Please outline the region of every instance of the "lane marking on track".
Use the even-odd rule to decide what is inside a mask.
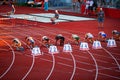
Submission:
[[[109,51],[104,48],[102,49],[106,51],[104,52],[107,52],[113,59],[117,65],[120,71],[120,65],[118,61],[116,59]]]
[[[33,56],[33,61],[31,66],[28,72],[27,73],[22,79],[23,80],[26,78],[31,71],[34,65],[35,61],[35,56]],[[53,65],[51,70],[47,78],[45,79],[48,80],[52,73],[54,69],[55,65],[55,60],[54,55],[52,55],[53,61]],[[25,35],[25,34],[24,33],[24,35]],[[40,35],[41,35],[41,34],[40,33]]]
[[[73,80],[74,74],[75,76],[76,68],[76,62],[75,58],[71,52],[70,53],[71,57],[72,56],[74,68],[73,66],[73,72],[71,76],[70,80]]]
[[[0,51],[10,51],[8,49],[4,49],[0,48]]]
[[[46,79],[47,80],[49,79],[53,71],[55,64],[55,60],[54,62],[55,59],[53,57],[53,65],[51,71]],[[71,78],[71,80],[72,80],[73,77],[75,73],[76,67],[75,60],[73,56],[71,55],[73,59],[74,63],[74,67],[73,72]],[[54,55],[51,56],[54,57]],[[54,41],[53,38],[52,40]],[[37,33],[37,32],[36,31],[36,33]],[[41,35],[41,34],[40,33],[40,35]]]
[[[93,60],[95,64],[96,70],[95,79],[93,80],[97,80],[98,76],[98,65],[96,60],[92,54],[91,52],[87,51],[89,53]]]
[[[111,70],[113,69],[117,69],[119,67],[110,67],[108,68],[104,67],[100,67],[103,69],[99,69],[99,71],[101,70],[105,70],[105,69],[113,71]],[[116,72],[120,72],[120,70],[115,70]],[[97,69],[92,69],[92,71],[95,71]]]
[[[52,55],[52,60],[53,64],[51,70],[46,79],[46,80],[50,80],[49,79],[53,72],[55,67],[55,58],[53,53]]]
[[[28,71],[22,79],[22,80],[26,80],[24,79],[29,75],[33,68],[35,61],[35,56],[33,55],[32,59],[32,63]]]
[[[95,63],[96,67],[96,71],[95,80],[97,80],[98,74],[98,67],[97,63],[95,59],[90,53],[89,51],[89,53],[93,59]],[[54,33],[50,32],[52,34],[56,34]],[[72,39],[67,38],[67,39],[71,40]],[[72,75],[72,77],[71,80],[73,77]],[[75,73],[74,72],[74,74],[75,74]]]
[[[0,40],[1,40],[7,44],[10,48],[12,51],[12,55],[13,55],[11,64],[10,65],[6,71],[0,76],[0,79],[4,76],[6,75],[13,65],[15,60],[15,53],[13,49],[9,43],[4,40],[0,38]]]
[[[97,68],[96,74],[96,78],[94,79],[97,79],[98,73],[98,65],[97,67],[96,70]],[[96,63],[97,63],[97,62],[96,61]]]
[[[105,76],[116,79],[120,80],[120,79],[119,75],[118,77],[109,75],[107,74],[101,73],[99,72],[100,75]]]
[[[35,58],[33,54],[32,59],[32,63],[27,73],[26,74],[22,79],[23,80],[27,77],[32,70],[35,62]],[[21,41],[26,45],[27,45],[27,46],[30,50],[31,51],[30,45],[29,47],[25,42]],[[15,38],[15,36],[9,35],[10,36],[14,38]]]
[[[26,74],[22,79],[23,80],[28,76],[32,69],[34,65],[35,61],[35,57],[33,55],[32,60],[33,58],[32,63],[30,67],[30,68]],[[26,43],[22,41],[22,42],[30,48],[30,52],[31,50],[31,49]],[[9,34],[10,37],[15,38],[17,37],[10,35]]]

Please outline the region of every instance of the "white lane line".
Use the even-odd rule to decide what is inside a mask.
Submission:
[[[76,69],[76,63],[73,55],[72,54],[71,52],[72,59],[73,57],[74,67],[73,72],[71,77],[70,80],[72,80],[72,79],[74,76]],[[53,61],[53,65],[51,71],[46,79],[47,80],[49,79],[53,71],[55,65],[55,61]],[[54,41],[54,39],[53,40],[52,38],[50,39]],[[44,30],[41,31],[46,32]],[[53,54],[52,57],[54,57],[54,56]],[[54,58],[52,59],[55,60]],[[37,33],[37,32],[36,31],[36,33]],[[39,33],[38,32],[38,34],[39,34]],[[54,34],[55,34],[55,33],[54,32]],[[40,33],[40,35],[41,35],[41,34]]]
[[[108,58],[110,58],[109,56]],[[106,56],[105,55],[105,57],[106,57]]]
[[[120,80],[120,75],[119,77],[113,76],[106,74],[98,72],[100,73],[98,74],[103,76],[101,77],[106,76],[112,78],[119,80]]]
[[[22,79],[23,80],[27,77],[32,70],[34,66],[35,60],[35,56],[33,54],[32,59],[32,63],[28,71],[24,76]],[[30,45],[29,47],[25,42],[21,41],[25,44],[23,45],[27,45],[27,46],[30,50],[31,51]],[[14,36],[10,35],[11,37],[16,38]]]
[[[50,72],[47,78],[45,79],[48,80],[53,72],[55,65],[55,59],[53,54],[52,56],[53,60],[53,64]],[[31,67],[27,73],[23,78],[22,80],[24,80],[30,72],[31,71],[33,66],[35,62],[34,59],[35,57],[33,55],[33,61]],[[40,35],[43,35],[41,34],[37,33]],[[41,43],[40,40],[39,42]],[[21,30],[20,28],[19,30]],[[25,31],[25,30],[24,29],[24,31]],[[24,35],[25,35],[25,34],[24,33]]]
[[[22,79],[22,80],[26,80],[25,79],[29,74],[32,70],[35,62],[35,56],[33,55],[32,59],[32,63],[30,67],[30,68],[26,74]]]
[[[0,76],[0,79],[4,76],[6,75],[13,65],[15,60],[15,53],[13,49],[9,43],[2,39],[2,41],[6,43],[10,48],[12,51],[12,55],[13,55],[11,64],[10,65],[6,71]],[[1,38],[0,37],[0,39],[1,39]]]
[[[73,80],[74,74],[75,76],[76,66],[76,62],[75,58],[71,52],[70,53],[71,57],[72,56],[74,68],[73,66],[73,72],[71,77],[70,80]]]
[[[107,52],[113,59],[117,65],[120,71],[120,65],[118,61],[116,59],[109,51],[104,48],[102,49],[106,51],[104,52]]]
[[[32,63],[30,67],[30,68],[26,74],[22,79],[23,80],[27,77],[33,68],[35,61],[35,57],[33,55],[32,59]],[[30,48],[30,52],[31,50],[31,49],[26,43],[22,41],[22,42]],[[13,38],[17,38],[15,36],[9,35],[10,36]]]
[[[91,52],[87,51],[89,53],[93,60],[95,64],[96,68],[95,80],[97,80],[98,76],[98,65],[96,60],[92,54]]]
[[[99,74],[103,76],[103,75],[109,77],[117,79],[120,79],[119,77],[112,76],[107,74],[101,73],[99,71]],[[76,67],[77,69],[82,70],[89,72],[94,72],[92,70],[88,70],[83,68]],[[65,66],[70,67],[72,68],[73,66],[59,62],[57,64]],[[43,58],[39,58],[42,60],[52,62],[51,60],[45,59]]]
[[[97,80],[98,74],[98,66],[96,61],[94,57],[92,56],[93,59],[96,65],[96,71],[95,80]],[[73,78],[73,73],[74,75],[75,73],[75,68],[74,70],[74,74],[73,72],[71,79]],[[51,34],[55,34],[56,33],[50,32]],[[72,39],[66,38],[70,40]]]
[[[73,72],[71,77],[70,80],[72,80],[74,76],[76,70],[76,62],[75,62],[75,59],[74,56],[72,55],[72,53],[70,53],[72,57],[74,64]],[[54,61],[53,61],[53,66],[51,71],[46,80],[48,80],[51,74],[52,74],[55,64]],[[54,39],[51,38],[51,40],[53,40],[54,41]],[[41,31],[46,32],[44,30]],[[55,60],[53,59],[53,60]],[[53,34],[53,33],[52,33]],[[54,34],[55,34],[55,33]]]
[[[73,68],[73,72],[71,76],[70,80],[72,80],[75,74],[76,68],[76,62],[74,57],[72,53],[70,53],[71,56],[73,60],[74,67]],[[55,35],[56,35],[56,34],[52,32],[48,32]],[[41,31],[46,32],[44,30]],[[51,38],[53,41],[55,40]]]
[[[94,55],[106,58],[111,59],[113,59],[109,56],[110,57],[102,55],[98,54],[94,54]],[[119,58],[118,60],[120,60]],[[109,63],[109,62],[108,61],[108,63]]]
[[[73,68],[73,66],[71,65],[59,62],[56,63],[62,65]],[[88,70],[84,68],[76,67],[77,69],[89,72],[92,72],[92,70]]]
[[[119,67],[110,67],[108,68],[104,67],[100,67],[102,68],[98,70],[100,71],[101,70],[105,70],[105,69],[109,70],[113,71],[111,70],[115,69]],[[95,71],[97,69],[92,69],[92,71]],[[116,72],[120,72],[119,70],[115,70]]]
[[[108,54],[109,52],[109,54],[115,61],[119,68],[120,71],[120,66],[118,62],[114,56],[108,51],[107,51],[103,48]]]
[[[53,64],[51,70],[46,79],[47,80],[49,79],[52,74],[55,67],[55,59],[54,54],[52,54],[52,58]]]
[[[35,62],[35,56],[33,54],[32,58],[32,62],[30,67],[28,71],[24,76],[22,79],[23,80],[27,77],[32,70]],[[29,47],[25,42],[21,41],[25,44],[23,45],[27,45],[27,46],[30,50],[31,51],[30,45]],[[14,36],[10,35],[11,37],[16,38]]]
[[[0,51],[10,51],[8,49],[4,49],[0,48]]]

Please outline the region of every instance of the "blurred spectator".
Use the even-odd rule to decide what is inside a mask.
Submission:
[[[48,11],[48,0],[44,0],[44,10],[47,11]]]
[[[84,14],[88,14],[88,10],[90,3],[90,1],[88,0],[86,0],[85,5],[85,10]]]

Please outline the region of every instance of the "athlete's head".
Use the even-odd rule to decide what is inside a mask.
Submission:
[[[113,30],[112,33],[113,34],[117,33],[117,30]]]

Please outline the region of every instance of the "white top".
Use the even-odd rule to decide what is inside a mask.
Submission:
[[[93,7],[93,2],[94,4],[93,0],[92,0],[89,2],[91,7],[92,5]]]
[[[43,36],[42,38],[43,40],[49,38],[47,36]]]
[[[104,31],[100,31],[100,32],[98,33],[102,35],[106,33]]]
[[[89,9],[88,8],[90,4],[90,1],[86,1],[86,5],[85,9]]]
[[[73,39],[74,38],[79,37],[78,35],[74,34],[72,34]]]
[[[19,39],[15,38],[16,39],[13,39],[19,43],[20,42]]]
[[[57,36],[62,36],[62,34],[58,34]]]
[[[27,37],[27,39],[33,41],[34,42],[33,38],[31,37]]]
[[[48,0],[44,0],[44,2],[48,2]]]
[[[94,37],[91,33],[87,33],[88,38],[93,38]]]

